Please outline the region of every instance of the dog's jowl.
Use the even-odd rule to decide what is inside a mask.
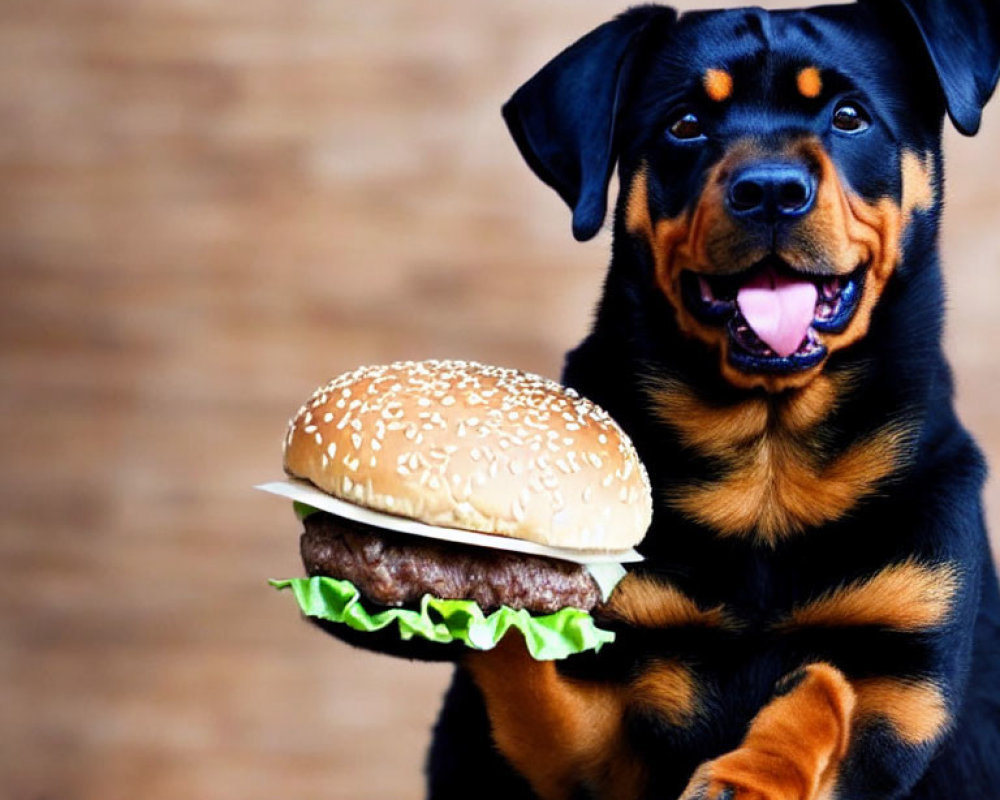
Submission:
[[[589,239],[605,224],[608,184],[617,169],[619,186],[610,269],[592,332],[567,358],[564,380],[608,409],[629,431],[650,471],[656,502],[653,526],[640,549],[647,559],[626,577],[603,616],[619,635],[615,646],[557,664],[533,662],[514,641],[460,663],[435,734],[429,767],[431,797],[795,800],[1000,799],[1000,598],[981,514],[982,459],[952,410],[950,374],[941,350],[942,288],[936,241],[941,205],[943,119],[974,135],[1000,70],[1000,8],[991,0],[874,0],[800,11],[732,10],[678,15],[668,7],[642,6],[615,17],[557,56],[513,95],[503,114],[528,165],[571,206],[573,235]]]

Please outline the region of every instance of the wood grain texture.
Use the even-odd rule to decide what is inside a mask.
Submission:
[[[75,800],[310,797],[403,800],[420,797],[423,752],[448,669],[383,660],[327,640],[298,620],[290,599],[268,590],[264,578],[297,574],[296,523],[285,504],[248,488],[278,473],[283,425],[314,386],[355,365],[411,357],[468,357],[558,375],[562,353],[584,334],[601,284],[610,237],[575,245],[566,208],[524,168],[499,119],[499,105],[516,86],[568,42],[619,9],[619,4],[576,0],[518,3],[503,0],[341,1],[7,0],[0,21],[0,471],[0,781],[6,797]],[[1000,455],[1000,319],[999,116],[994,107],[975,141],[950,135],[950,181],[944,247],[951,290],[948,342],[956,366],[962,415],[992,456]],[[1000,531],[999,484],[990,483],[993,529]]]

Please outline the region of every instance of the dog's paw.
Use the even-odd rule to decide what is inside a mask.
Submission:
[[[710,762],[703,764],[696,772],[681,800],[812,800],[811,782],[801,772],[793,761],[771,753],[761,753],[746,747],[742,747]]]
[[[773,698],[755,717],[740,747],[702,765],[694,775],[680,800],[818,800],[829,795],[848,745],[851,717],[855,702],[854,690],[840,672],[827,664],[817,663],[792,672],[777,684]]]
[[[801,775],[793,763],[773,754],[760,753],[744,747],[702,765],[696,772],[680,800],[810,800]]]

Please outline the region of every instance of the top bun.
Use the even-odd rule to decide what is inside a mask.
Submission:
[[[545,378],[515,370],[459,361],[422,361],[361,368],[338,377],[314,393],[289,424],[284,451],[284,471],[346,501],[433,525],[496,534],[563,548],[617,551],[635,546],[643,537],[651,521],[652,507],[649,479],[628,437],[602,409],[572,390]]]

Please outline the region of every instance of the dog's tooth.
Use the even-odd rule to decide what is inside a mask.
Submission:
[[[712,290],[710,283],[702,276],[698,276],[698,280],[701,297],[702,300],[707,303],[711,303],[715,300],[715,296]]]

